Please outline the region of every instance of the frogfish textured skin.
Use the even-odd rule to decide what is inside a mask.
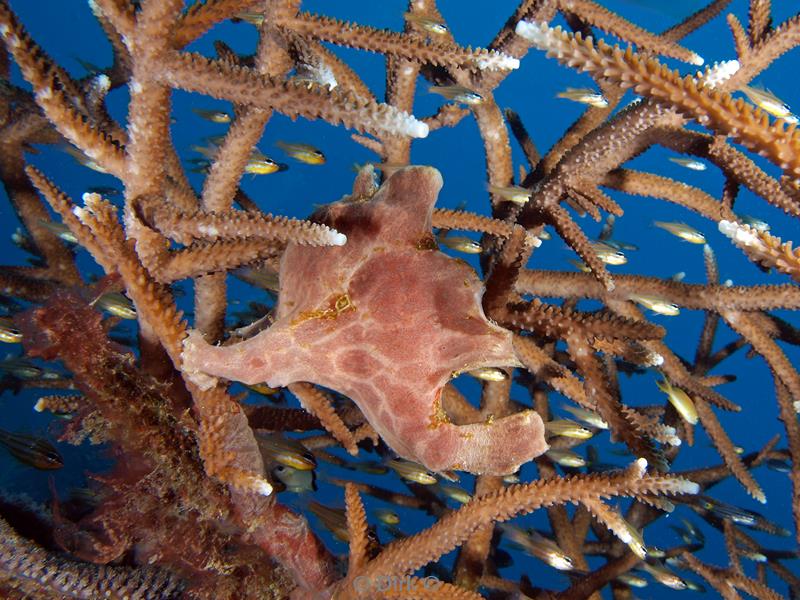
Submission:
[[[441,407],[442,388],[456,373],[488,366],[517,366],[510,332],[487,320],[481,305],[483,286],[475,271],[466,263],[438,251],[431,229],[432,211],[443,180],[435,168],[413,166],[395,172],[367,202],[337,202],[324,207],[311,218],[348,235],[344,246],[314,247],[289,244],[281,260],[279,300],[273,325],[250,339],[224,347],[207,345],[199,332],[193,331],[184,343],[183,370],[198,386],[210,386],[217,376],[250,384],[264,382],[273,387],[308,381],[338,391],[355,401],[375,430],[396,453],[436,471],[458,469],[481,474],[507,474],[547,450],[542,419],[532,409],[482,423],[454,425]]]

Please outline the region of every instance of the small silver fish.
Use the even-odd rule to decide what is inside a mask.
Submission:
[[[466,372],[472,377],[486,381],[498,382],[508,380],[508,375],[504,370],[493,367],[483,367],[475,369]]]
[[[590,243],[594,251],[603,263],[616,266],[627,263],[627,259],[623,252],[602,241],[595,241]]]
[[[241,267],[231,272],[235,277],[249,284],[269,291],[279,292],[279,281],[277,272],[264,268]]]
[[[108,171],[98,163],[77,148],[71,145],[62,145],[62,150],[74,158],[81,165],[100,173],[108,173]]]
[[[283,491],[288,491],[294,493],[301,494],[318,490],[317,489],[315,478],[314,470],[299,470],[283,464],[277,464],[269,470],[275,480],[284,487]],[[279,486],[275,486],[277,491]]]
[[[580,468],[587,465],[587,461],[582,456],[575,452],[567,449],[550,448],[544,453],[556,463],[562,466],[574,468]]]
[[[77,244],[78,240],[69,228],[62,223],[40,220],[40,223],[47,229],[61,239],[72,244]]]
[[[209,109],[192,108],[191,110],[200,117],[211,122],[219,124],[224,124],[231,123],[233,119],[232,115],[226,111]]]
[[[451,101],[473,106],[483,103],[484,99],[481,95],[474,91],[462,86],[453,84],[454,85],[434,86],[429,87],[429,92],[438,94]]]
[[[608,424],[595,412],[584,409],[579,407],[563,404],[561,408],[571,413],[577,419],[599,429],[608,429]]]
[[[576,422],[568,419],[558,419],[549,421],[544,423],[545,431],[552,435],[584,440],[589,439],[594,435],[594,431],[590,430]]]
[[[390,509],[384,508],[378,508],[373,511],[375,515],[379,520],[385,524],[390,525],[398,525],[400,522],[400,518],[398,514],[394,511]]]
[[[8,356],[0,362],[0,369],[19,379],[25,380],[38,379],[44,378],[45,371],[39,367],[33,364],[24,358]]]
[[[752,102],[757,106],[766,112],[791,124],[798,124],[798,117],[794,115],[788,105],[766,88],[759,86],[742,86],[740,89],[748,98]]]
[[[16,327],[11,319],[7,317],[0,317],[0,342],[9,343],[20,343],[23,337],[21,331]]]
[[[539,559],[558,570],[571,571],[576,568],[571,557],[560,548],[557,543],[543,536],[532,530],[525,531],[518,527],[508,523],[502,523],[498,525],[503,532],[505,538],[510,544]]]
[[[243,21],[256,27],[260,27],[263,23],[264,19],[264,14],[262,13],[247,11],[243,11],[236,14],[235,19]]]
[[[698,160],[689,158],[677,157],[668,157],[670,161],[680,165],[691,170],[700,171],[704,171],[708,168],[706,164]]]
[[[133,320],[137,318],[137,313],[131,300],[121,293],[117,292],[109,292],[97,298],[93,303],[103,310],[115,316],[125,319]]]
[[[447,248],[468,254],[478,254],[482,252],[482,246],[478,241],[462,236],[451,236],[441,233],[437,237],[438,242]]]
[[[530,189],[518,186],[498,186],[489,184],[487,187],[489,192],[505,200],[518,205],[525,205],[530,199],[531,193]]]
[[[656,295],[636,293],[629,293],[628,299],[639,304],[655,313],[666,316],[676,316],[680,314],[679,306],[661,297]]]
[[[444,495],[453,500],[462,504],[468,503],[471,499],[471,495],[463,489],[457,486],[445,484],[439,484],[439,488]]]
[[[653,225],[663,229],[684,240],[685,241],[696,244],[705,244],[706,238],[701,232],[686,224],[681,222],[670,222],[654,221]]]
[[[410,12],[405,12],[403,15],[405,21],[417,24],[425,30],[436,35],[442,35],[448,32],[447,26],[443,23],[430,17]]]
[[[390,459],[385,463],[402,478],[411,481],[424,485],[432,485],[438,482],[435,475],[429,471],[423,466],[415,462],[402,459]]]
[[[47,439],[36,436],[8,431],[0,428],[0,445],[4,446],[18,461],[41,470],[54,470],[62,468],[64,464],[63,459],[55,447]]]
[[[306,164],[315,165],[323,165],[326,161],[325,155],[318,149],[308,144],[300,143],[289,143],[278,140],[275,145],[284,151],[288,155],[297,160]]]
[[[759,232],[766,232],[770,230],[770,225],[765,221],[756,217],[749,215],[741,213],[737,213],[736,216],[738,221],[753,228],[754,229]]]
[[[648,572],[657,582],[670,588],[676,590],[683,590],[688,589],[686,581],[681,578],[676,574],[664,566],[654,563],[653,564],[643,561],[641,564],[641,568]]]
[[[316,469],[317,464],[313,455],[302,443],[295,439],[286,437],[278,433],[272,433],[261,431],[256,431],[256,440],[260,450],[265,459],[269,459],[291,468],[301,471]]]
[[[589,88],[573,88],[569,87],[564,91],[556,94],[556,97],[570,100],[599,108],[604,108],[608,106],[608,101],[601,93]]]
[[[345,509],[339,508],[334,508],[326,506],[316,501],[312,500],[308,503],[309,510],[318,517],[321,523],[328,529],[329,529],[336,539],[343,542],[349,542],[349,531],[347,525]]]
[[[624,573],[616,577],[616,581],[617,580],[627,585],[632,587],[643,588],[647,586],[648,584],[647,580],[632,573],[628,572],[629,573]]]

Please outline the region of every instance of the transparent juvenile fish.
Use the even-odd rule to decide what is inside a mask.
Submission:
[[[575,452],[567,449],[551,448],[544,453],[556,463],[564,467],[579,468],[586,466],[587,462],[582,456]]]
[[[275,292],[279,292],[279,282],[278,273],[274,271],[249,267],[242,267],[230,272],[237,278],[256,287]]]
[[[503,532],[505,538],[510,544],[539,559],[558,570],[571,571],[575,569],[574,563],[571,557],[560,548],[557,543],[539,534],[533,530],[525,531],[518,527],[508,523],[502,523],[498,525]]]
[[[8,431],[0,428],[0,444],[8,450],[16,459],[25,464],[41,470],[53,470],[62,468],[64,464],[63,459],[55,447],[47,439],[36,436]]]
[[[654,221],[653,225],[663,229],[684,240],[685,241],[696,244],[705,244],[706,240],[705,236],[699,231],[692,227],[682,222],[670,222]]]
[[[315,165],[321,165],[325,163],[326,159],[323,153],[319,150],[311,145],[300,143],[289,143],[282,141],[277,141],[275,145],[284,151],[288,155],[297,160],[306,164]]]
[[[703,162],[695,159],[690,158],[678,157],[668,157],[670,161],[680,165],[691,170],[700,171],[704,171],[707,169],[707,165]]]
[[[590,273],[593,271],[585,263],[579,260],[575,259],[568,259],[568,262],[577,268],[582,272],[586,273]]]
[[[445,484],[439,484],[439,488],[444,495],[453,500],[462,504],[468,503],[471,499],[471,495],[465,490],[457,486]]]
[[[116,188],[108,186],[93,186],[86,189],[90,193],[95,193],[105,197],[110,197],[117,196],[121,194],[120,190]]]
[[[707,496],[700,496],[696,500],[698,506],[710,512],[715,516],[721,519],[725,519],[737,524],[771,534],[786,537],[792,534],[791,532],[773,523],[757,512],[752,511],[723,502]]]
[[[505,200],[518,205],[523,205],[530,200],[531,193],[530,189],[518,186],[498,186],[489,184],[487,187],[489,192]]]
[[[283,464],[276,464],[270,471],[274,479],[283,486],[284,490],[294,493],[301,494],[318,490],[317,489],[315,478],[314,470],[299,470]]]
[[[192,108],[191,110],[200,117],[211,122],[219,124],[227,124],[232,122],[233,117],[229,112],[221,110],[208,109]]]
[[[738,221],[742,223],[751,227],[757,231],[762,232],[766,232],[770,230],[770,225],[765,221],[756,217],[749,215],[741,213],[737,213],[736,216]]]
[[[265,458],[300,471],[313,470],[318,465],[312,453],[300,442],[294,439],[286,437],[278,433],[270,433],[258,431],[256,437],[260,451]]]
[[[641,568],[647,572],[659,583],[675,590],[684,590],[688,589],[687,582],[666,567],[656,563],[641,562]]]
[[[318,517],[321,523],[328,529],[329,529],[336,539],[343,542],[349,542],[349,532],[347,526],[345,509],[341,508],[334,508],[326,506],[314,500],[308,501],[308,507],[311,512]]]
[[[448,100],[468,105],[477,105],[482,103],[484,99],[481,95],[474,91],[465,87],[454,84],[453,85],[435,86],[429,87],[429,92],[441,95]]]
[[[440,21],[420,14],[409,12],[405,12],[403,15],[405,21],[417,24],[425,30],[436,35],[442,35],[448,32],[447,26]]]
[[[627,263],[627,259],[623,252],[604,242],[600,241],[595,241],[590,244],[598,257],[603,263],[617,266]]]
[[[73,157],[81,165],[100,173],[109,173],[106,169],[85,154],[81,150],[71,145],[63,145],[62,147],[63,151]]]
[[[789,461],[781,459],[772,458],[768,458],[765,462],[766,466],[770,469],[777,472],[783,473],[787,473],[791,472],[791,465]]]
[[[481,367],[483,368],[474,369],[467,372],[472,377],[486,381],[498,382],[508,380],[508,375],[504,370],[493,367]]]
[[[623,534],[620,538],[625,543],[626,543],[632,552],[641,559],[644,560],[648,553],[647,547],[645,545],[641,531],[634,526],[624,518],[620,517],[620,519],[625,529],[625,533],[627,533],[627,537]]]
[[[400,522],[400,518],[398,514],[394,511],[390,509],[384,508],[379,508],[374,510],[375,516],[383,523],[387,525],[398,525]]]
[[[694,403],[684,390],[679,387],[674,386],[666,379],[656,381],[658,388],[668,396],[668,400],[685,421],[693,425],[697,423],[698,419],[698,415]]]
[[[639,304],[644,307],[658,314],[669,316],[676,316],[680,313],[679,306],[657,295],[636,293],[629,293],[628,299]]]
[[[364,461],[344,461],[341,466],[346,469],[358,471],[366,474],[377,475],[383,475],[389,472],[389,467],[377,461],[366,460]]]
[[[449,236],[444,233],[440,233],[437,237],[439,243],[448,248],[468,254],[478,254],[482,252],[482,246],[478,241],[462,236]]]
[[[585,440],[590,438],[594,435],[593,431],[585,427],[574,421],[567,419],[559,419],[549,421],[544,423],[545,429],[549,434],[553,435]]]
[[[742,86],[740,89],[748,98],[752,102],[757,106],[766,112],[791,124],[798,124],[798,117],[794,115],[788,105],[766,88],[759,86]]]
[[[260,27],[263,23],[264,19],[264,14],[262,13],[246,11],[243,11],[236,14],[235,19],[248,23],[256,27]]]
[[[402,478],[411,481],[424,485],[432,485],[438,482],[436,477],[423,466],[415,462],[402,459],[390,459],[385,463]]]
[[[19,379],[26,380],[47,378],[54,379],[58,377],[45,377],[45,370],[33,364],[25,358],[8,356],[0,362],[0,369]]]
[[[608,101],[601,93],[589,88],[573,88],[569,87],[564,91],[556,94],[556,97],[570,100],[599,108],[604,108],[608,106]]]
[[[16,327],[11,319],[7,317],[0,317],[0,342],[9,343],[20,343],[23,337],[21,331]]]
[[[109,292],[97,298],[93,303],[99,308],[119,318],[132,320],[137,318],[137,314],[134,306],[131,300],[127,298],[124,294],[117,292]]]
[[[673,525],[668,526],[674,530],[684,544],[689,545],[703,545],[705,542],[705,536],[699,529],[686,519],[681,519],[683,526]]]
[[[608,424],[595,412],[581,408],[565,404],[561,406],[561,408],[572,414],[577,419],[599,429],[608,429]]]
[[[40,220],[40,224],[64,241],[73,244],[77,244],[78,240],[68,227],[62,223]]]
[[[648,583],[646,579],[632,573],[628,572],[629,573],[624,573],[616,577],[616,581],[617,580],[629,586],[633,587],[642,588],[646,587]]]
[[[639,249],[637,245],[622,241],[609,238],[601,240],[602,241],[609,246],[615,249],[622,251],[635,251]]]

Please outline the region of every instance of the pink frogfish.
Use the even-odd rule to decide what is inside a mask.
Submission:
[[[208,387],[220,377],[249,384],[264,382],[274,388],[297,382],[311,382],[340,392],[356,403],[374,429],[397,454],[438,472],[454,469],[479,474],[507,474],[547,450],[542,419],[532,409],[480,423],[455,425],[441,408],[442,389],[455,374],[483,367],[520,365],[512,349],[512,333],[487,319],[480,304],[484,288],[476,272],[466,263],[438,251],[431,226],[433,208],[443,181],[435,168],[413,166],[396,171],[367,202],[340,201],[323,207],[311,218],[347,235],[343,246],[311,247],[290,243],[281,259],[279,298],[273,325],[248,340],[222,347],[209,345],[196,330],[185,340],[182,370],[197,385]]]

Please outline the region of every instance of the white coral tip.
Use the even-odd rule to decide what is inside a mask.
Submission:
[[[535,46],[541,49],[545,44],[545,38],[550,29],[548,25],[544,23],[525,21],[524,20],[517,23],[515,30],[516,34],[531,42]]]
[[[347,241],[347,236],[344,234],[336,231],[332,231],[332,234],[330,239],[331,245],[339,246],[343,246]]]
[[[256,478],[255,485],[255,491],[259,494],[265,496],[270,496],[273,492],[273,487],[266,479],[260,478]]]
[[[425,122],[415,120],[408,128],[409,136],[415,138],[426,138],[429,132],[429,127]]]
[[[685,480],[681,479],[683,480],[679,480],[679,484],[676,491],[679,493],[690,494],[695,494],[699,493],[700,489],[699,484],[689,480]]]

